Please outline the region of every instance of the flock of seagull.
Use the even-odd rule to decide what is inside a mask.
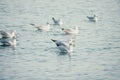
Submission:
[[[38,30],[42,31],[46,31],[46,32],[50,30],[51,26],[52,25],[59,25],[61,30],[66,34],[71,35],[75,35],[79,33],[79,31],[78,26],[75,26],[75,28],[63,28],[62,26],[63,24],[62,19],[58,19],[58,20],[53,17],[52,18],[53,24],[48,23],[48,21],[46,26],[40,25],[41,26],[37,26],[34,24],[29,24],[33,26]],[[16,31],[15,30],[10,32],[5,32],[7,31],[0,30],[1,38],[0,37],[0,42],[1,46],[11,46],[14,50],[16,47]],[[69,53],[73,52],[73,47],[75,43],[75,40],[73,39],[69,39],[67,43],[62,42],[62,41],[51,39],[51,41],[55,43],[57,47],[60,51],[60,52],[65,53]],[[97,22],[98,18],[96,15],[92,15],[94,16],[87,16],[87,17],[90,21]]]

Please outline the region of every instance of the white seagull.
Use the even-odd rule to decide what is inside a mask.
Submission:
[[[75,26],[75,28],[71,28],[67,29],[65,28],[61,28],[63,32],[64,31],[67,35],[68,34],[72,35],[70,34],[75,35],[79,33],[78,26]]]
[[[51,39],[54,43],[55,41],[55,43],[57,46],[57,48],[61,51],[59,52],[65,53],[69,53],[73,52],[73,40],[71,39],[69,40],[68,45],[60,41]]]
[[[46,26],[44,25],[37,26],[34,24],[29,24],[31,25],[38,29],[38,30],[45,31],[49,31],[51,27],[49,23],[48,22]]]
[[[62,19],[58,19],[58,20],[53,17],[52,18],[54,25],[57,25],[62,26],[63,24]]]
[[[87,16],[87,17],[90,21],[97,22],[98,20],[98,16],[96,16],[95,14],[92,16]]]

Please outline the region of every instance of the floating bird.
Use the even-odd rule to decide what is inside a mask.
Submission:
[[[90,21],[97,22],[98,18],[98,16],[94,15],[92,16],[87,16],[87,17]]]
[[[51,39],[54,43],[55,41],[55,43],[57,46],[57,48],[61,51],[59,52],[65,53],[69,53],[73,52],[73,40],[72,39],[68,41],[68,44],[66,44],[60,41]]]
[[[62,26],[63,24],[62,19],[58,19],[58,20],[53,17],[52,18],[54,25],[57,25]]]
[[[37,26],[34,24],[29,24],[31,25],[38,29],[38,30],[45,31],[49,31],[50,29],[51,28],[49,23],[48,22],[46,26],[43,25]]]
[[[6,32],[2,30],[0,32],[1,35],[0,42],[2,45],[0,46],[11,46],[14,50],[16,47],[16,31],[14,30],[11,32]]]
[[[79,33],[78,26],[75,26],[75,28],[65,29],[67,28],[61,28],[63,32],[64,31],[67,35],[68,34],[72,35],[70,34],[75,35]]]

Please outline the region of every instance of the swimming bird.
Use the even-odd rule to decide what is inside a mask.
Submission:
[[[52,18],[54,25],[57,25],[62,26],[63,24],[62,19],[58,19],[58,20],[53,17]]]
[[[66,44],[60,41],[51,39],[56,45],[57,47],[60,51],[60,52],[65,53],[69,53],[73,52],[73,43],[72,39],[68,41],[68,44]]]
[[[67,29],[65,28],[61,28],[63,32],[64,31],[67,35],[68,34],[72,35],[70,34],[75,35],[79,33],[78,26],[75,26],[75,28],[71,28]]]
[[[87,17],[90,21],[97,22],[98,20],[98,16],[96,16],[95,14],[92,16],[87,16]]]
[[[6,32],[2,30],[1,29],[0,33],[2,36],[2,38],[16,38],[16,30],[14,30],[11,32]]]
[[[48,25],[43,25],[37,26],[34,24],[29,24],[35,27],[36,29],[37,27],[37,30],[45,31],[49,31],[50,29],[51,28],[49,23],[46,24]]]

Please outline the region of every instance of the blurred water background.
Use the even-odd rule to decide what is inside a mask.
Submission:
[[[11,30],[17,30],[17,43],[16,52],[9,47],[0,47],[0,80],[120,80],[120,0],[0,0],[0,30],[10,31]],[[64,25],[63,27],[67,28],[72,27],[76,25],[79,27],[80,33],[75,37],[70,35],[66,35],[60,30],[59,26],[52,26],[51,32],[41,32],[36,30],[33,26],[29,25],[30,23],[34,23],[39,26],[40,24],[44,25],[48,22],[52,22],[52,17],[59,18],[63,20]],[[75,44],[74,51],[70,59],[67,55],[57,55],[59,54],[54,43],[49,39],[56,39],[62,41],[66,41],[71,38],[75,38]],[[99,19],[97,23],[91,22],[85,17],[94,14],[98,15],[98,19]]]

